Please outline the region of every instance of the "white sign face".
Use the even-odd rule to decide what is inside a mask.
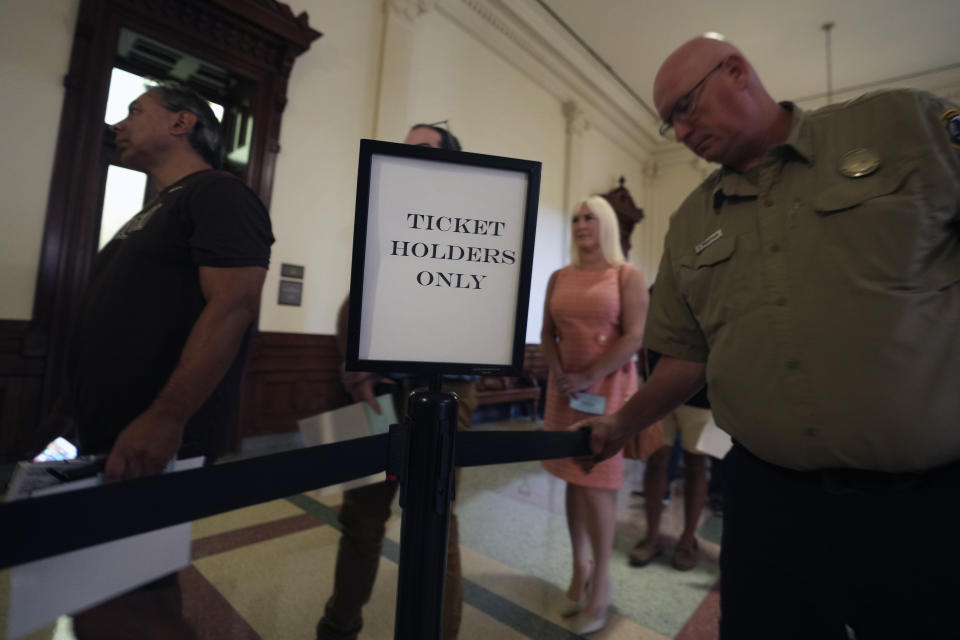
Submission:
[[[370,186],[358,359],[508,365],[512,362],[528,177],[521,172],[375,154],[371,160]]]

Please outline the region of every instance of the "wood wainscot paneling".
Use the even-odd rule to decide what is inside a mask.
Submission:
[[[240,407],[235,447],[243,437],[294,432],[298,429],[297,420],[342,406],[348,401],[340,379],[340,358],[334,335],[322,335],[263,332],[257,334],[251,342],[246,370],[240,396]]]
[[[540,395],[537,402],[534,406],[539,412],[536,417],[541,418],[546,406],[546,396],[549,368],[543,355],[540,344],[525,344],[524,364],[523,367],[525,375],[535,379],[538,386]]]
[[[251,342],[244,381],[241,389],[239,415],[234,446],[238,448],[241,440],[246,437],[294,432],[298,430],[297,420],[342,406],[349,402],[340,380],[340,357],[334,335],[324,335],[263,332],[257,334]],[[544,388],[547,375],[547,366],[538,345],[528,344],[525,349],[524,370],[526,374],[536,377]]]
[[[548,366],[542,352],[539,344],[526,344],[525,349],[523,369],[525,374],[531,374],[536,377],[541,386],[545,386],[545,382],[548,375]]]
[[[32,354],[29,321],[0,320],[0,463],[12,463],[42,449],[44,436],[38,432],[40,397],[43,385],[44,363],[42,355]]]

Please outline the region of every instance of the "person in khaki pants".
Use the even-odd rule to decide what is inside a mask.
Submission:
[[[333,593],[325,605],[324,614],[317,625],[317,640],[355,640],[363,626],[362,608],[370,599],[379,564],[387,522],[391,514],[391,506],[398,488],[396,482],[382,482],[345,491],[338,519],[342,527],[335,572]],[[449,528],[443,609],[442,637],[446,640],[454,640],[458,634],[462,616],[462,580],[457,517],[451,509]],[[370,373],[344,371],[342,375],[345,388],[355,402],[367,401],[379,414],[380,408],[375,397],[384,385],[391,385],[398,416],[405,416],[408,396],[414,389],[425,386],[427,381],[399,376],[385,377]],[[476,405],[475,378],[466,376],[446,376],[443,381],[442,390],[455,393],[459,396],[458,429],[469,429]],[[457,138],[444,129],[429,125],[415,125],[407,135],[404,143],[460,151]],[[338,317],[338,341],[341,353],[345,352],[348,321],[347,312],[349,305],[347,299],[341,307]],[[460,473],[458,468],[455,479],[458,486]]]

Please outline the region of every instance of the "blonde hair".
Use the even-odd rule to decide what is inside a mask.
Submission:
[[[619,228],[619,224],[614,211],[612,207],[604,197],[597,195],[588,198],[576,206],[570,216],[571,220],[579,211],[584,204],[597,218],[599,225],[599,245],[604,258],[613,268],[623,265],[626,261],[621,248]],[[571,243],[570,247],[571,265],[576,267],[580,266],[580,253],[575,239],[571,233]]]

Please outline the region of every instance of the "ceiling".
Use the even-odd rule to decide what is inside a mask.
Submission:
[[[697,0],[535,0],[562,21],[599,55],[647,106],[652,106],[652,82],[661,61],[677,46],[697,34],[712,31],[722,33],[751,60],[774,99],[806,100],[826,94],[826,58],[824,22],[836,23],[831,32],[833,83],[834,93],[915,74],[922,74],[947,67],[960,68],[960,0],[735,0],[721,3]]]

